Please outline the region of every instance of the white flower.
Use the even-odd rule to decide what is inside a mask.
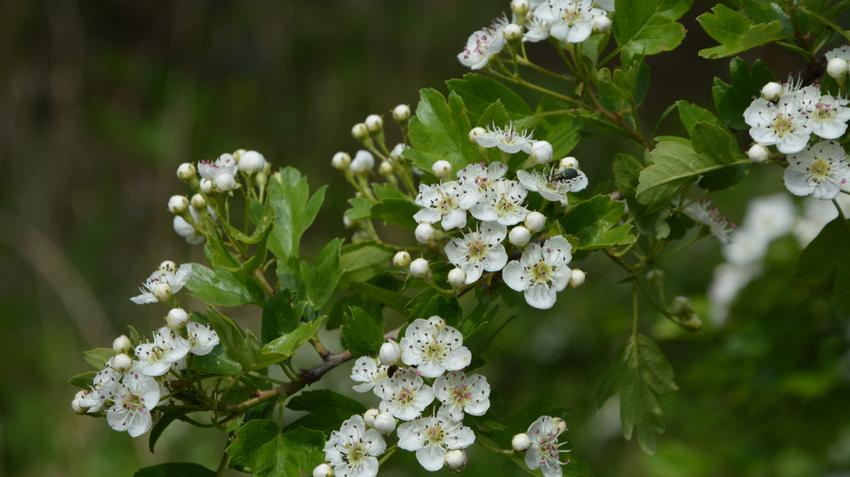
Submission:
[[[382,436],[374,429],[367,429],[363,417],[356,415],[343,422],[338,431],[333,431],[324,447],[325,459],[333,468],[335,477],[375,477],[379,469],[379,463],[377,457],[383,454],[386,449],[386,444]]]
[[[786,187],[791,193],[800,196],[812,195],[815,199],[834,199],[842,189],[846,189],[848,180],[850,176],[850,169],[844,149],[840,144],[830,141],[822,141],[796,154],[788,156],[788,165],[785,170],[784,179]]]
[[[489,129],[485,129],[471,136],[478,145],[485,148],[491,148],[495,147],[508,154],[514,154],[521,151],[528,153],[531,151],[533,140],[531,133],[524,130],[517,130],[512,122],[508,126],[501,128],[495,126]]]
[[[545,477],[562,477],[562,463],[560,457],[561,451],[558,438],[565,428],[562,419],[546,416],[542,416],[529,426],[527,433],[532,445],[526,450],[525,461],[526,465],[532,470],[540,469]]]
[[[474,32],[469,36],[464,50],[457,55],[458,60],[465,66],[473,70],[477,70],[485,67],[493,56],[498,55],[502,50],[505,44],[505,39],[502,31],[504,27],[509,22],[504,18],[499,18],[491,25]]]
[[[445,247],[445,252],[450,262],[460,268],[465,274],[465,284],[471,284],[478,280],[484,271],[493,272],[501,270],[507,262],[508,256],[502,243],[506,236],[507,231],[505,226],[495,222],[484,222],[479,225],[478,231],[471,232],[460,238],[452,238]]]
[[[266,165],[266,158],[260,153],[253,150],[246,151],[241,151],[238,162],[238,169],[243,172],[248,173],[256,173],[262,171]]]
[[[390,152],[390,158],[394,160],[398,160],[402,158],[404,152],[409,146],[403,143],[397,143]]]
[[[538,164],[543,164],[548,162],[552,159],[553,151],[553,145],[547,141],[534,141],[532,144],[531,149],[528,156]]]
[[[433,471],[439,470],[444,466],[447,450],[463,449],[475,443],[475,434],[470,428],[452,420],[441,408],[436,417],[423,417],[411,422],[400,425],[397,432],[399,438],[398,447],[416,453],[417,460],[426,470]]]
[[[803,248],[817,237],[823,228],[830,222],[839,216],[838,211],[834,204],[830,202],[815,199],[810,197],[806,199],[803,205],[803,214],[798,219],[793,227],[793,232]],[[835,198],[844,212],[845,216],[850,214],[850,195],[841,194]]]
[[[462,372],[449,372],[437,378],[433,385],[436,398],[441,402],[449,417],[455,421],[461,421],[465,413],[475,416],[483,416],[490,407],[489,397],[491,389],[485,377],[479,374],[466,375]]]
[[[722,243],[730,243],[735,226],[729,222],[727,218],[722,215],[717,208],[707,201],[694,201],[684,207],[683,212],[694,221],[709,228],[710,232]]]
[[[120,386],[116,390],[113,404],[107,412],[107,422],[112,429],[121,432],[126,431],[132,437],[137,437],[149,431],[152,426],[151,410],[158,405],[161,394],[159,384],[152,378],[137,372],[133,372],[125,375]]]
[[[809,116],[809,122],[815,135],[825,139],[836,139],[844,135],[847,130],[847,121],[850,120],[850,108],[846,107],[850,101],[842,98],[838,98],[828,95],[824,95],[816,102]]]
[[[549,0],[535,9],[533,16],[536,22],[549,23],[548,34],[552,37],[566,43],[579,43],[584,41],[592,34],[594,18],[607,15],[605,11],[594,7],[592,0]]]
[[[445,324],[444,320],[437,316],[433,316],[428,319],[416,319],[407,328],[400,344],[402,348],[402,361],[409,366],[416,366],[419,373],[423,376],[433,378],[440,376],[443,372],[460,370],[468,366],[471,361],[471,354],[468,348],[463,346],[463,336],[458,330]]]
[[[751,137],[758,143],[766,146],[775,145],[779,151],[785,154],[795,153],[804,149],[811,135],[811,128],[808,115],[797,94],[792,92],[782,95],[776,104],[760,98],[754,100],[744,113],[745,123],[751,127],[749,131]]]
[[[190,349],[190,345],[188,341],[181,337],[172,329],[168,327],[161,327],[154,335],[154,342],[150,343],[143,343],[136,346],[135,353],[138,360],[136,367],[142,373],[149,376],[160,376],[166,373],[170,369],[172,365],[185,357]]]
[[[78,404],[89,413],[95,413],[101,410],[106,402],[113,399],[114,395],[120,384],[123,374],[115,370],[108,364],[105,368],[98,372],[93,379],[91,388],[83,392],[79,397]]]
[[[517,181],[506,179],[499,179],[492,183],[483,197],[470,209],[470,213],[477,219],[481,221],[493,221],[506,226],[516,224],[524,220],[529,212],[523,205],[527,195],[527,190]]]
[[[548,172],[542,171],[536,171],[530,172],[523,170],[517,171],[517,178],[526,189],[539,193],[545,199],[551,201],[556,201],[566,205],[568,201],[567,194],[580,191],[587,187],[588,183],[587,177],[581,170],[575,169],[563,169],[551,168]]]
[[[399,344],[391,339],[384,342],[381,346],[379,352],[379,359],[382,364],[388,366],[397,364],[401,357],[401,349]]]
[[[210,326],[193,321],[187,321],[186,326],[188,341],[190,348],[190,352],[195,355],[202,356],[208,354],[219,344],[220,340],[216,332]]]
[[[396,418],[407,421],[414,419],[420,416],[422,412],[434,399],[434,392],[412,368],[403,368],[396,371],[393,376],[376,387],[375,392],[382,400],[379,406],[380,410],[389,413]]]
[[[451,181],[433,185],[420,184],[419,193],[414,202],[424,208],[414,214],[414,219],[419,223],[427,223],[432,224],[440,221],[443,229],[447,230],[466,226],[466,211],[478,201],[479,195],[476,190],[467,184],[462,184],[456,181]]]
[[[215,190],[219,192],[226,192],[240,187],[235,181],[235,177],[238,171],[238,166],[234,157],[230,154],[222,154],[219,158],[214,161],[202,161],[198,163],[198,171],[201,177],[208,180],[215,186]]]
[[[364,356],[357,359],[352,369],[350,377],[354,381],[360,383],[352,387],[357,392],[367,392],[380,385],[388,380],[387,371],[387,366],[381,365],[374,359],[370,357]]]
[[[850,45],[843,45],[843,46],[835,48],[825,53],[826,60],[830,60],[836,58],[842,59],[850,63]]]
[[[160,284],[168,285],[169,290],[169,294],[175,294],[181,290],[191,276],[191,265],[185,264],[175,267],[173,262],[163,262],[159,269],[151,274],[146,280],[140,288],[141,294],[130,299],[137,304],[145,304],[156,303],[159,301],[154,293],[154,287]]]
[[[508,263],[502,273],[503,279],[508,286],[514,290],[523,292],[527,303],[531,306],[540,309],[550,309],[556,301],[556,295],[567,286],[571,275],[571,270],[567,265],[571,260],[571,246],[564,237],[558,235],[547,240],[542,246],[536,243],[532,243],[525,248],[519,261],[515,260]]]
[[[493,183],[504,176],[508,169],[507,165],[501,162],[492,162],[488,164],[482,162],[469,165],[457,172],[457,176],[458,182],[465,185],[474,186],[482,196],[490,187]]]
[[[842,79],[848,73],[848,61],[850,61],[850,46],[844,44],[844,46],[834,49],[826,53],[827,63],[827,74],[836,79]]]
[[[203,234],[198,233],[194,225],[185,220],[182,216],[175,215],[173,219],[173,228],[176,233],[183,238],[191,245],[196,245],[204,242],[205,238]],[[190,205],[188,208],[190,214],[193,222],[197,224],[201,221],[200,213],[196,207]]]

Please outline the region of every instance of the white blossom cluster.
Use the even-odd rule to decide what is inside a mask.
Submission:
[[[752,159],[761,161],[769,157],[768,146],[775,146],[779,152],[786,155],[787,163],[784,178],[785,186],[792,194],[830,200],[834,198],[843,190],[848,191],[850,176],[850,168],[844,148],[836,140],[845,135],[850,117],[849,101],[843,98],[821,94],[820,88],[814,85],[806,86],[790,81],[784,84],[768,83],[762,90],[762,97],[755,99],[744,112],[745,123],[750,126],[749,134],[757,144],[748,152]],[[812,141],[813,136],[824,140]]]
[[[614,1],[607,0],[514,0],[511,4],[513,15],[510,21],[505,17],[498,18],[490,25],[474,32],[470,35],[464,48],[457,56],[459,61],[465,66],[473,70],[482,69],[512,41],[538,42],[551,38],[563,43],[581,43],[588,39],[593,32],[607,32],[611,27],[609,13],[614,11]]]
[[[462,423],[465,415],[483,416],[490,407],[490,387],[485,377],[479,374],[468,374],[463,371],[471,362],[471,353],[463,344],[463,335],[437,315],[426,319],[417,319],[408,326],[400,343],[388,341],[381,347],[379,358],[361,357],[357,359],[351,373],[355,392],[372,392],[381,400],[378,408],[369,410],[362,416],[356,415],[345,421],[339,430],[332,433],[324,447],[326,463],[315,468],[313,476],[375,477],[378,471],[378,458],[387,450],[384,436],[396,431],[399,448],[415,453],[419,463],[430,472],[446,467],[458,471],[467,461],[463,450],[475,442],[475,433]]]
[[[189,320],[188,313],[181,308],[172,308],[166,317],[167,325],[156,330],[150,341],[133,344],[127,336],[121,335],[113,341],[113,356],[107,361],[106,366],[95,375],[89,388],[79,391],[72,401],[71,406],[74,411],[81,414],[105,414],[109,426],[116,431],[126,432],[132,437],[137,437],[149,431],[152,426],[152,411],[159,405],[170,402],[168,373],[178,373],[186,367],[186,359],[189,354],[200,356],[210,353],[219,343],[219,336],[208,325]]]

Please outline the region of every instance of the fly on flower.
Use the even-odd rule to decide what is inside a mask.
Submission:
[[[585,174],[581,170],[573,168],[560,169],[553,167],[546,171],[534,171],[530,172],[523,170],[517,171],[517,177],[524,187],[531,191],[539,193],[544,199],[557,202],[566,205],[568,201],[568,193],[578,192],[586,188],[588,184],[588,180]]]

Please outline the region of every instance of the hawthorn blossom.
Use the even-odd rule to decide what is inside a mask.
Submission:
[[[527,196],[527,190],[517,181],[502,178],[493,182],[480,200],[470,209],[470,213],[477,219],[481,221],[492,221],[507,226],[514,225],[524,220],[529,212],[523,205]]]
[[[850,101],[842,98],[836,98],[829,95],[825,95],[820,97],[813,107],[809,117],[809,122],[812,128],[813,134],[825,139],[836,139],[844,135],[847,130],[847,121],[850,120],[850,110],[847,106]]]
[[[514,260],[508,263],[503,270],[502,275],[504,281],[513,290],[523,292],[527,303],[534,308],[543,309],[550,309],[556,301],[557,293],[565,289],[569,282],[571,271],[567,264],[571,261],[571,244],[562,236],[558,235],[547,240],[542,246],[534,242],[524,249],[520,260]]]
[[[159,269],[155,271],[148,277],[140,288],[141,294],[131,298],[132,301],[137,304],[147,304],[156,303],[167,296],[178,293],[188,281],[191,275],[191,264],[184,264],[177,267],[172,261],[165,261],[160,265]]]
[[[439,221],[444,230],[449,230],[466,226],[466,211],[478,202],[479,196],[476,190],[469,185],[454,181],[451,181],[433,185],[420,184],[419,193],[414,202],[422,208],[413,217],[419,223],[427,223],[432,224]]]
[[[850,45],[843,45],[843,46],[835,48],[825,53],[826,60],[831,60],[837,58],[850,62]]]
[[[438,471],[444,466],[447,451],[467,448],[475,442],[475,435],[471,428],[462,425],[462,422],[453,421],[441,407],[436,416],[430,417],[423,417],[400,425],[397,432],[399,440],[398,447],[402,449],[416,453],[417,460],[427,471]]]
[[[436,398],[443,404],[441,409],[445,409],[449,417],[455,421],[461,421],[465,413],[475,416],[481,416],[485,414],[490,406],[489,396],[491,391],[490,386],[485,377],[479,374],[466,375],[462,372],[449,372],[436,379],[433,386]]]
[[[84,390],[77,394],[74,399],[81,409],[86,409],[88,413],[98,413],[108,401],[113,399],[113,397],[120,384],[123,374],[108,366],[96,373],[93,379],[91,387],[87,390]]]
[[[199,356],[207,355],[219,344],[220,340],[215,330],[207,325],[193,321],[186,322],[187,339],[190,346],[189,351],[193,354]]]
[[[143,374],[150,376],[160,376],[166,373],[172,365],[185,358],[190,349],[190,343],[168,327],[161,327],[154,335],[154,341],[150,343],[143,343],[136,346],[135,353],[137,358],[136,369]]]
[[[379,469],[378,457],[386,451],[386,444],[382,436],[375,429],[367,429],[363,416],[356,415],[343,422],[339,430],[333,431],[324,447],[325,459],[332,468],[336,477],[375,477]]]
[[[762,145],[766,146],[775,145],[779,151],[785,154],[797,153],[806,147],[812,132],[812,127],[809,120],[809,115],[797,94],[793,92],[787,92],[781,96],[776,104],[759,97],[754,100],[744,113],[744,120],[750,127],[749,133],[753,140]]]
[[[811,195],[815,198],[830,200],[836,197],[842,189],[846,190],[850,176],[850,168],[845,151],[839,143],[830,141],[822,141],[807,148],[799,153],[788,156],[788,165],[785,170],[784,181],[787,189],[794,195],[803,196]]]
[[[545,477],[562,477],[562,470],[561,453],[566,451],[562,451],[560,447],[565,444],[558,442],[559,435],[566,429],[565,422],[561,419],[549,416],[541,416],[528,428],[527,435],[532,443],[525,455],[525,462],[529,469],[533,470],[540,469]]]
[[[579,169],[561,169],[553,167],[548,170],[548,172],[538,170],[530,172],[523,170],[517,171],[517,177],[521,184],[527,189],[538,193],[545,199],[551,201],[556,201],[566,205],[568,201],[567,194],[577,192],[586,188],[588,184],[588,180],[585,174]]]
[[[599,16],[607,16],[606,12],[599,8],[595,8],[591,0],[550,0],[537,7],[534,11],[533,16],[537,22],[548,23],[548,30],[549,36],[566,43],[579,43],[588,39],[593,31],[593,19]]]
[[[201,219],[199,211],[194,206],[190,205],[188,208],[192,220],[192,224],[179,215],[175,215],[173,219],[173,229],[178,235],[185,239],[186,242],[191,245],[197,245],[203,243],[205,240],[205,236],[199,233],[193,224],[199,223]]]
[[[443,372],[460,370],[468,366],[471,361],[471,352],[463,344],[463,335],[456,329],[447,325],[443,319],[438,316],[433,316],[428,319],[416,319],[408,326],[400,343],[402,350],[402,361],[409,366],[416,366],[418,373],[427,378],[434,378],[440,376]]]
[[[504,176],[509,168],[503,162],[494,162],[488,163],[481,162],[479,163],[471,164],[462,169],[457,172],[457,176],[458,182],[464,185],[474,186],[479,192],[483,196],[493,183]]]
[[[695,201],[686,205],[683,210],[684,214],[696,222],[709,228],[710,232],[722,243],[730,243],[732,239],[731,236],[736,226],[720,213],[719,209],[707,201]]]
[[[353,385],[353,390],[361,393],[370,391],[384,383],[389,379],[387,373],[388,367],[381,364],[373,358],[364,355],[356,360],[351,372],[350,379],[361,384]]]
[[[499,18],[491,25],[474,32],[469,36],[465,48],[457,56],[458,60],[465,66],[473,70],[483,69],[486,66],[491,58],[499,54],[505,46],[505,39],[503,35],[503,29],[508,23],[507,19],[503,18]]]
[[[210,181],[214,185],[214,189],[219,192],[227,192],[239,188],[239,184],[236,182],[235,178],[238,171],[238,165],[234,157],[230,154],[223,154],[214,161],[199,161],[197,170],[201,177]]]
[[[484,222],[479,225],[478,230],[467,234],[460,238],[452,238],[445,247],[445,252],[450,262],[460,268],[465,274],[464,284],[471,284],[478,280],[484,271],[493,272],[501,270],[507,262],[508,256],[502,243],[506,237],[507,231],[506,227],[496,222]]]
[[[521,151],[529,154],[534,141],[531,133],[526,130],[517,129],[513,123],[509,123],[506,127],[500,127],[492,126],[490,129],[478,128],[471,130],[471,138],[480,146],[486,148],[491,148],[495,147],[508,154],[514,154]]]
[[[134,371],[125,375],[121,383],[116,390],[114,398],[114,403],[107,412],[107,422],[112,429],[121,432],[126,431],[132,437],[137,437],[149,431],[152,426],[152,419],[150,411],[156,407],[159,402],[161,392],[159,382],[148,376]]]
[[[390,414],[397,419],[408,421],[417,418],[434,399],[434,390],[422,380],[416,371],[410,368],[404,368],[396,371],[392,377],[375,388],[375,392],[381,399],[379,409]]]

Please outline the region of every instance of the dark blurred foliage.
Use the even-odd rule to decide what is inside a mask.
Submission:
[[[327,163],[335,150],[355,148],[348,129],[370,112],[386,112],[399,102],[415,104],[418,89],[464,73],[454,57],[469,33],[494,17],[508,3],[479,0],[201,1],[157,2],[8,0],[0,4],[0,298],[0,343],[3,370],[0,390],[0,476],[125,476],[142,464],[184,459],[214,465],[223,446],[223,434],[176,425],[165,434],[155,455],[147,451],[146,442],[109,431],[103,421],[74,416],[68,407],[73,391],[66,378],[85,368],[79,351],[107,343],[128,323],[147,329],[162,319],[154,308],[133,306],[128,299],[138,284],[164,257],[184,261],[201,258],[172,233],[166,197],[183,190],[173,175],[177,165],[247,146],[261,151],[276,165],[292,164],[307,172],[313,185],[332,184],[326,205],[311,233],[318,241],[344,233],[340,219],[349,191]],[[676,369],[680,391],[663,399],[670,429],[651,458],[620,437],[615,402],[597,412],[590,399],[610,356],[629,331],[628,292],[618,271],[602,260],[584,260],[588,286],[565,294],[555,311],[543,314],[524,307],[487,357],[487,373],[494,385],[494,409],[511,408],[541,397],[571,409],[569,435],[580,457],[590,462],[598,476],[780,476],[850,475],[850,421],[846,319],[835,315],[816,289],[804,289],[795,280],[797,244],[781,240],[771,249],[766,273],[747,288],[724,327],[709,326],[697,335],[684,335],[645,309],[645,332],[655,335]],[[690,34],[678,52],[651,58],[652,85],[644,111],[650,129],[668,104],[682,97],[709,107],[712,76],[726,76],[728,62],[699,60],[695,51],[710,44],[693,19],[710,2],[697,2],[686,23]],[[717,245],[705,242],[688,254],[664,264],[671,293],[701,297],[720,258]],[[778,171],[757,171],[718,199],[724,211],[739,220],[750,196],[782,189]],[[595,181],[607,180],[610,160],[619,144],[591,136],[575,153]],[[473,451],[467,475],[522,475],[507,459]],[[802,67],[791,56],[773,49],[758,53],[780,77]],[[395,459],[382,475],[425,474],[407,456]],[[329,386],[345,389],[347,368],[331,372]],[[256,326],[256,311],[247,310],[243,323]],[[541,52],[541,62],[557,64]]]

